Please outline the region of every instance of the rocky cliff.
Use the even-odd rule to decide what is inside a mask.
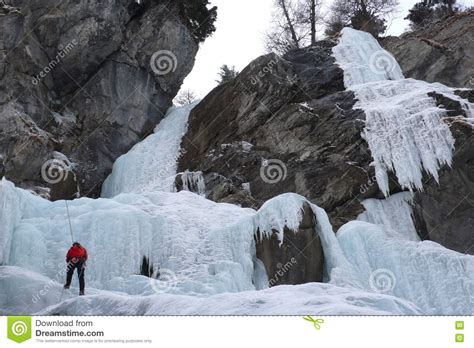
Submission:
[[[163,117],[186,76],[192,69],[198,45],[191,31],[183,19],[176,4],[168,1],[137,2],[132,0],[90,2],[78,1],[42,1],[40,5],[29,1],[14,0],[1,7],[0,24],[2,34],[0,41],[0,173],[18,185],[55,199],[70,198],[79,192],[84,196],[98,196],[103,181],[109,173],[116,158],[127,151],[149,133]]]
[[[425,28],[404,34],[399,37],[387,37],[381,41],[383,46],[395,56],[406,76],[431,82],[439,82],[452,87],[460,87],[473,88],[474,84],[474,36],[474,12],[463,13],[432,23]]]
[[[365,210],[361,201],[368,198],[385,199],[377,184],[372,154],[363,133],[366,117],[363,110],[353,107],[357,101],[353,92],[345,89],[342,70],[335,64],[331,49],[338,43],[336,39],[320,41],[316,46],[291,52],[281,58],[272,54],[257,58],[233,80],[214,89],[191,113],[188,131],[182,143],[184,150],[178,166],[181,171],[202,172],[207,197],[216,201],[258,207],[266,200],[285,192],[295,192],[304,196],[327,211],[332,223],[336,228],[354,219]],[[431,239],[460,252],[474,253],[472,231],[473,201],[469,194],[473,188],[473,159],[472,126],[466,121],[469,116],[461,106],[462,102],[431,93],[430,97],[441,108],[447,110],[444,120],[450,127],[456,144],[452,166],[441,169],[439,183],[426,172],[423,179],[425,190],[414,193],[413,212],[422,239]],[[452,63],[448,60],[434,60],[425,55],[425,50],[412,55],[422,55],[419,65],[413,69],[421,74],[414,77],[430,79],[420,71],[442,71],[441,75],[434,74],[432,79],[447,73]],[[466,86],[473,63],[469,52],[460,50],[456,55],[459,69],[457,77],[453,76],[450,84]],[[446,31],[450,33],[458,27],[455,42],[471,41],[472,16],[468,15],[451,21]],[[390,171],[388,183],[390,195],[406,190],[398,182],[394,173]],[[457,90],[458,96],[471,101],[474,95],[472,90]],[[406,65],[401,57],[402,68]]]

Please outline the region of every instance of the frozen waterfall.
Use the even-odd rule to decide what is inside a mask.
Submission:
[[[333,54],[338,64],[344,71],[344,82],[347,88],[353,91],[358,101],[355,107],[363,110],[366,115],[366,125],[363,135],[368,143],[374,160],[377,182],[382,192],[387,196],[390,194],[388,172],[394,172],[402,188],[412,191],[423,189],[423,170],[438,180],[438,170],[445,165],[451,166],[454,143],[448,124],[443,121],[446,111],[436,106],[435,100],[427,95],[432,91],[461,102],[468,116],[472,117],[474,104],[463,101],[455,94],[453,89],[438,83],[431,84],[413,79],[405,79],[398,64],[391,54],[384,50],[370,34],[344,27],[339,44],[333,48]]]
[[[319,226],[318,230],[324,251],[328,283],[277,287],[265,290],[255,284],[262,284],[262,270],[255,257],[254,234],[258,228],[265,236],[275,230],[282,239],[285,227],[296,229],[301,220],[301,210],[306,201],[303,197],[293,194],[281,195],[269,201],[258,211],[227,204],[214,203],[196,194],[184,191],[178,193],[158,192],[143,194],[121,194],[112,199],[77,199],[69,203],[71,219],[75,235],[89,249],[90,259],[86,277],[88,285],[88,304],[84,306],[84,300],[68,293],[64,302],[57,304],[64,274],[64,256],[70,243],[65,201],[50,202],[14,186],[4,179],[0,185],[3,209],[12,218],[6,219],[3,214],[0,249],[4,262],[0,269],[0,307],[4,313],[46,313],[91,314],[95,313],[124,314],[164,314],[243,313],[289,314],[302,313],[309,308],[320,309],[329,314],[468,314],[473,312],[474,257],[457,253],[431,242],[408,241],[378,225],[362,222],[347,223],[335,236],[324,209],[311,205]],[[154,269],[156,279],[139,275],[142,257],[147,256]],[[313,307],[304,307],[315,296],[322,296]],[[294,291],[304,297],[294,302]],[[288,299],[288,303],[276,302],[278,298]],[[217,306],[211,310],[203,309],[212,304]],[[45,296],[38,296],[45,287]]]
[[[16,187],[4,178],[0,182],[0,314],[138,315],[281,314],[398,315],[471,315],[474,311],[474,256],[457,253],[432,242],[419,240],[411,216],[411,192],[395,194],[384,200],[369,199],[362,202],[366,211],[334,233],[326,212],[299,195],[287,193],[268,200],[258,211],[229,204],[212,202],[204,197],[205,187],[202,173],[183,172],[183,192],[173,192],[182,138],[187,131],[189,114],[194,104],[181,108],[172,108],[153,133],[116,161],[112,172],[103,185],[102,199],[79,198],[68,203],[74,237],[87,247],[90,257],[86,274],[87,289],[85,297],[77,297],[69,290],[59,302],[64,278],[64,257],[71,241],[65,201],[51,202]],[[440,167],[451,163],[454,141],[449,128],[443,121],[445,114],[426,93],[433,91],[457,99],[449,87],[404,78],[396,61],[368,34],[345,28],[333,54],[344,71],[345,82],[358,98],[357,107],[363,109],[367,116],[364,134],[373,156],[379,187],[388,196],[388,172],[395,172],[401,186],[409,190],[421,189],[423,170],[436,177]],[[298,231],[306,204],[311,207],[324,254],[325,282],[268,287],[268,274],[256,256],[255,233],[268,238],[274,234],[282,242],[286,229]],[[144,257],[148,260],[151,278],[140,274]],[[468,114],[472,112],[472,104],[463,104]]]
[[[105,181],[102,188],[102,197],[106,198],[110,198],[120,193],[137,193],[157,191],[173,192],[177,166],[177,161],[182,154],[180,149],[182,138],[187,130],[189,114],[194,107],[199,102],[195,102],[191,104],[183,107],[172,107],[168,112],[166,116],[155,129],[154,133],[135,146],[126,154],[118,158],[114,164],[112,172]]]

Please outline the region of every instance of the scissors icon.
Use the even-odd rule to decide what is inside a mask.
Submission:
[[[312,322],[316,330],[320,330],[321,328],[321,324],[325,323],[324,322],[324,319],[319,319],[321,318],[315,319],[311,316],[310,317],[309,315],[302,318],[307,321]]]

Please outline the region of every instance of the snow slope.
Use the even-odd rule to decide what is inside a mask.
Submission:
[[[373,156],[377,181],[382,192],[388,197],[389,193],[388,172],[394,172],[402,188],[412,191],[423,189],[423,171],[427,172],[437,180],[440,167],[451,164],[454,141],[448,125],[443,121],[446,111],[436,106],[434,99],[428,96],[428,92],[437,92],[461,103],[469,118],[473,116],[474,105],[463,100],[454,94],[454,90],[439,83],[429,83],[412,79],[405,79],[398,64],[391,54],[383,49],[370,34],[344,27],[339,44],[333,48],[333,55],[339,65],[344,71],[344,82],[346,87],[354,92],[358,101],[354,107],[362,109],[366,115],[366,124],[363,136],[367,141]]]

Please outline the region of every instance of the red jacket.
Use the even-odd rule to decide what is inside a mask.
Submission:
[[[88,256],[87,251],[84,247],[80,246],[75,246],[74,244],[69,250],[66,256],[66,262],[68,262],[75,258],[78,259],[82,259],[85,261],[87,261]]]

